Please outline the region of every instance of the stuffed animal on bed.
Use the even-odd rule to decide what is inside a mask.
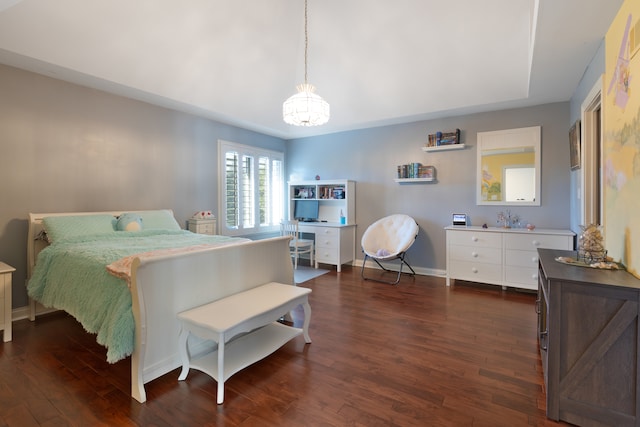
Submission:
[[[129,232],[137,231],[141,231],[143,228],[142,218],[138,215],[133,213],[124,213],[118,217],[116,225],[116,230],[121,231],[131,231]]]

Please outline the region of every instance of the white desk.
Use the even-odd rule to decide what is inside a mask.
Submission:
[[[346,263],[355,261],[356,224],[343,224],[332,222],[318,222],[306,223],[300,222],[299,227],[299,233],[311,233],[315,235],[315,268],[318,268],[319,263],[329,264],[337,266],[337,272],[341,272],[341,265]]]

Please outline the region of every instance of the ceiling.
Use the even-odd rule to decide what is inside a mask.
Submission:
[[[282,121],[282,102],[296,92],[295,86],[304,81],[304,0],[69,0],[0,0],[0,63],[190,113],[286,139],[296,138],[398,123],[569,100],[624,0],[308,0],[308,80],[331,106],[330,123],[317,127],[292,127]]]

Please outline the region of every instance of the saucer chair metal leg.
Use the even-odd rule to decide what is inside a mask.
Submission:
[[[365,257],[362,266],[361,273],[361,277],[365,280],[369,280],[381,283],[389,284],[394,285],[398,284],[400,280],[402,272],[403,264],[406,264],[411,271],[410,275],[414,277],[415,272],[405,259],[405,251],[394,258],[400,260],[400,266],[397,277],[395,281],[386,281],[370,277],[366,277],[364,273],[367,258],[371,258],[380,268],[386,272],[395,272],[395,270],[392,270],[385,267],[375,258],[368,256],[365,252]]]

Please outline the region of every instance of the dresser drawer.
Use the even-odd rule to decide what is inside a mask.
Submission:
[[[449,250],[449,255],[452,260],[467,261],[477,263],[502,264],[501,255],[502,253],[500,248],[486,247],[479,247],[459,245],[450,245]]]
[[[216,221],[212,220],[190,220],[188,223],[188,227],[189,231],[196,233],[203,234],[214,235],[216,231]]]
[[[315,234],[315,242],[316,248],[338,248],[340,243],[340,238],[339,231],[335,229],[328,229]]]
[[[505,254],[505,265],[510,266],[515,266],[537,268],[538,264],[538,255],[537,251],[533,250],[529,251],[521,250],[508,250]]]
[[[336,248],[322,247],[316,247],[315,254],[315,258],[316,262],[330,264],[339,264],[338,252]]]
[[[505,285],[512,286],[517,283],[519,287],[529,289],[537,289],[538,285],[538,267],[527,267],[505,266]]]
[[[451,278],[472,281],[487,283],[500,284],[502,280],[502,270],[500,265],[454,260],[450,261],[450,269],[449,274]]]
[[[483,247],[502,248],[502,237],[500,233],[456,230],[447,230],[447,238],[450,244],[459,245]]]
[[[543,234],[535,234],[515,233],[513,234],[505,234],[505,249],[532,250],[534,251],[538,248],[561,249],[572,249],[573,236],[567,236]]]
[[[315,232],[316,238],[317,238],[321,236],[330,237],[328,236],[338,237],[340,233],[340,232],[339,228],[331,227],[316,227]]]
[[[215,232],[215,228],[214,224],[201,224],[203,225],[198,225],[196,228],[196,232],[202,234],[208,234],[213,235]]]

